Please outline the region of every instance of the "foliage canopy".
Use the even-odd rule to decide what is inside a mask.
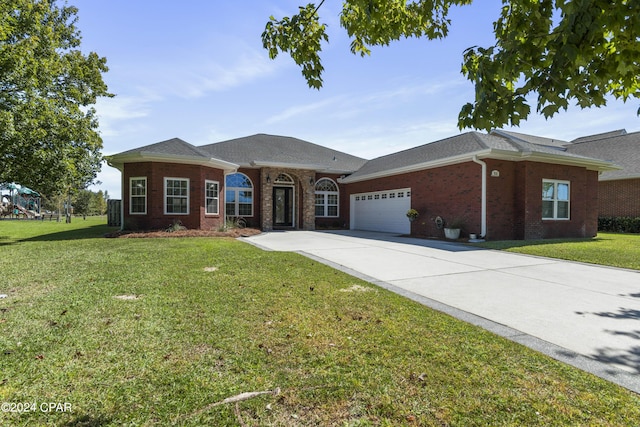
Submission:
[[[93,52],[85,56],[79,49],[81,37],[76,27],[78,9],[70,5],[58,6],[55,0],[3,0],[0,4],[0,154],[2,158],[0,181],[21,183],[49,195],[71,188],[82,188],[93,181],[100,169],[102,141],[97,131],[98,121],[93,106],[99,96],[110,96],[101,74],[107,71],[106,60]]]
[[[495,45],[487,47],[473,46],[464,51],[461,73],[475,85],[475,99],[461,107],[458,123],[460,129],[470,127],[489,130],[507,125],[517,125],[528,117],[535,101],[536,112],[548,119],[561,110],[567,110],[571,102],[582,108],[605,106],[608,96],[625,101],[640,97],[640,3],[636,0],[539,0],[504,0],[499,17],[494,23]],[[473,0],[345,0],[339,22],[351,38],[351,50],[353,54],[368,55],[372,46],[383,46],[401,38],[422,37],[432,40],[446,37],[451,23],[448,16],[450,7],[469,5]],[[293,16],[277,19],[271,16],[262,35],[263,44],[273,60],[280,52],[288,52],[300,67],[309,86],[318,89],[322,86],[322,64],[319,56],[323,41],[328,42],[325,24],[321,24],[318,12],[324,0],[317,5],[310,3]]]

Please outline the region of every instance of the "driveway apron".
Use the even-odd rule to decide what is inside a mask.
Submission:
[[[471,246],[434,240],[409,238],[386,233],[355,231],[289,231],[265,233],[242,239],[266,250],[297,252],[456,317],[479,326],[640,393],[640,272],[476,248]]]

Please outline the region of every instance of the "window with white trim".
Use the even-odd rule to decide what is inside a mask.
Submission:
[[[147,213],[147,199],[146,195],[147,191],[147,177],[130,177],[130,190],[129,194],[130,198],[129,202],[129,213],[142,215]]]
[[[543,179],[542,186],[542,219],[559,220],[568,220],[570,217],[570,182],[568,181]]]
[[[323,178],[318,180],[315,186],[315,212],[317,217],[338,217],[339,211],[339,192],[337,184],[332,180],[328,178]]]
[[[225,183],[225,193],[226,215],[231,216],[253,216],[253,186],[251,180],[245,175],[241,173],[235,173],[226,176]]]
[[[183,178],[165,178],[164,183],[164,191],[165,195],[164,210],[165,214],[189,214],[189,179]]]
[[[215,215],[219,214],[219,183],[216,181],[205,180],[205,214],[211,215]]]

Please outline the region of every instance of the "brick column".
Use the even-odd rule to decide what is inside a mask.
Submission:
[[[276,175],[272,169],[268,168],[262,168],[260,176],[261,196],[261,214],[262,222],[261,227],[262,231],[273,231],[273,183],[276,177]],[[269,176],[271,182],[267,183],[267,176]]]
[[[301,181],[302,195],[303,195],[301,205],[303,222],[300,227],[304,230],[315,230],[315,171],[302,171],[299,175]]]

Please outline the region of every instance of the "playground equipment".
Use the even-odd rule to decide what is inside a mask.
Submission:
[[[0,184],[0,214],[3,218],[9,216],[18,218],[22,216],[29,218],[36,218],[40,217],[40,205],[41,197],[39,193],[33,190],[15,183],[6,184]]]

